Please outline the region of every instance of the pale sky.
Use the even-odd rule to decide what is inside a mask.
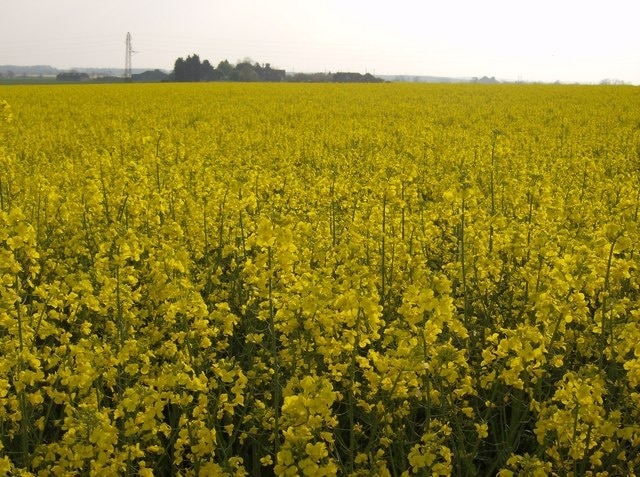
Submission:
[[[246,58],[292,72],[322,72],[353,71],[362,73],[447,76],[456,77],[491,76],[506,80],[578,82],[596,83],[608,77],[640,85],[640,0],[386,0],[271,0],[265,1],[231,0],[0,0],[0,64],[28,65],[45,64],[60,68],[83,67],[124,68],[126,34],[130,31],[135,52],[132,62],[134,68],[158,68],[171,70],[176,58],[195,53],[215,65],[224,58],[233,63]]]

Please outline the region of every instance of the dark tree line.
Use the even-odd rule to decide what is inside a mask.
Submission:
[[[218,79],[215,69],[207,59],[201,62],[198,55],[194,54],[189,56],[185,59],[179,57],[175,62],[173,74],[175,81],[179,81],[184,82],[188,81],[192,82],[205,81],[214,81]]]
[[[295,82],[307,82],[320,83],[324,82],[335,83],[377,83],[384,82],[384,80],[376,77],[369,73],[364,74],[351,72],[338,72],[336,73],[299,73],[295,74],[288,79],[288,81]]]
[[[299,73],[292,76],[287,76],[285,70],[271,68],[269,63],[262,65],[254,63],[247,59],[235,65],[230,64],[227,60],[223,60],[215,67],[207,60],[201,61],[197,54],[192,54],[185,59],[179,58],[175,61],[174,70],[170,76],[169,81],[188,82],[213,81],[227,81],[250,82],[256,81],[267,82],[282,82],[286,81],[297,82],[329,82],[352,83],[369,83],[382,82],[383,80],[368,73],[364,74],[347,72],[329,73]]]
[[[222,61],[215,67],[207,60],[201,61],[197,54],[189,55],[186,59],[178,58],[175,62],[174,69],[171,80],[182,82],[219,81],[285,81],[285,70],[271,69],[270,64],[262,65],[258,63],[252,64],[248,59],[235,65],[231,65],[227,60]]]

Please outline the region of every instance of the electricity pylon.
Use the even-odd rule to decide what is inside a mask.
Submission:
[[[132,79],[132,66],[131,59],[133,52],[131,41],[131,34],[128,32],[126,36],[126,49],[125,66],[124,77],[125,81],[130,82]]]

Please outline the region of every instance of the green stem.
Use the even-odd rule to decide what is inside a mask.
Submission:
[[[490,213],[491,217],[489,228],[489,253],[491,256],[493,249],[493,218],[495,214],[494,172],[495,158],[495,150],[497,139],[498,133],[494,131],[493,133],[491,153],[490,185],[491,207]]]
[[[349,431],[349,455],[351,458],[348,462],[349,473],[353,472],[354,468],[354,464],[353,459],[356,455],[355,420],[355,399],[354,392],[356,380],[355,372],[356,366],[356,350],[358,345],[361,314],[362,310],[359,310],[356,319],[356,333],[355,342],[351,354],[350,379],[350,388],[348,396],[348,409]]]
[[[115,267],[116,283],[116,316],[120,347],[124,347],[125,339],[125,330],[123,318],[123,311],[121,299],[120,278],[120,268],[118,265]]]
[[[462,203],[461,224],[460,240],[461,242],[460,248],[463,294],[463,301],[464,321],[465,329],[469,330],[468,315],[469,315],[468,304],[468,293],[466,272],[465,249],[465,234],[466,216],[465,212],[466,206],[466,201],[463,195]],[[469,348],[473,350],[473,347]]]
[[[606,349],[606,338],[605,327],[608,327],[608,331],[610,335],[611,345],[611,360],[614,360],[614,352],[613,325],[610,317],[608,322],[606,322],[607,312],[607,300],[609,291],[610,273],[614,249],[617,238],[611,242],[608,257],[608,259],[603,292],[602,307],[601,341],[601,351],[599,358],[600,363],[602,363],[605,347]]]
[[[30,464],[29,441],[29,421],[27,415],[27,406],[25,390],[21,389],[19,393],[19,397],[21,416],[20,433],[21,453],[21,457],[24,467],[28,468]],[[16,275],[15,279],[16,287],[16,293],[18,297],[16,304],[16,310],[18,330],[19,349],[18,366],[18,380],[20,380],[23,369],[24,371],[23,351],[24,347],[22,323],[21,302],[21,289],[19,277]]]
[[[332,247],[336,247],[336,210],[334,192],[335,194],[335,181],[331,183],[330,192],[331,197],[330,216],[330,231],[332,238]]]
[[[205,259],[207,267],[209,266],[209,239],[208,235],[207,216],[207,198],[206,195],[203,199],[203,223],[204,245]]]
[[[579,408],[580,406],[578,402],[577,401],[574,410],[573,434],[572,437],[571,442],[574,443],[576,442],[577,428],[579,412]],[[581,475],[579,474],[578,473],[578,467],[577,469],[578,460],[574,458],[574,475]]]
[[[243,219],[243,215],[242,208],[239,212],[239,224],[241,237],[243,256],[246,256],[246,245],[244,228]],[[238,197],[238,201],[242,203],[242,187],[239,187]]]
[[[16,274],[15,280],[16,288],[16,292],[18,299],[16,303],[17,322],[18,328],[19,349],[20,355],[20,362],[22,361],[23,353],[23,335],[22,324],[21,303],[21,299],[20,295],[21,291],[20,280]]]
[[[105,179],[104,176],[104,171],[102,161],[100,161],[100,178],[103,200],[103,204],[105,216],[108,225],[111,225],[111,220],[109,208],[108,197]]]
[[[383,199],[382,220],[382,229],[381,252],[381,299],[384,307],[385,295],[386,270],[385,255],[385,248],[386,226],[386,195]]]
[[[401,198],[403,205],[401,211],[401,239],[403,243],[405,239],[405,207],[404,203],[405,197],[405,184],[403,181],[401,191]]]
[[[279,403],[280,399],[279,378],[279,367],[277,345],[277,339],[275,325],[275,314],[273,298],[272,265],[272,249],[268,246],[268,270],[269,274],[268,285],[269,315],[269,326],[272,334],[271,339],[271,350],[273,362],[274,375],[273,382],[274,427],[274,449],[276,460],[279,450],[279,420],[280,414]]]
[[[424,427],[428,429],[430,428],[431,414],[431,383],[429,376],[428,369],[425,369],[423,377],[423,383],[425,387],[425,391],[423,394],[423,405],[425,409],[425,423]],[[424,335],[426,327],[427,317],[427,313],[423,311],[423,319],[420,334],[422,345],[422,362],[425,367],[428,361],[427,345],[426,340]]]

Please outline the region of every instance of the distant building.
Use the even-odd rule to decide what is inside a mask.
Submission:
[[[471,81],[472,83],[489,84],[495,84],[499,83],[494,76],[490,77],[484,76],[480,78],[476,77],[474,77]]]
[[[333,75],[332,82],[345,83],[372,83],[383,82],[383,79],[377,78],[369,73],[362,75],[361,73],[347,72],[338,72]]]
[[[169,75],[158,69],[152,71],[150,70],[142,72],[143,73],[132,74],[132,81],[137,82],[159,82],[166,81],[169,77]]]
[[[278,82],[285,81],[286,75],[285,70],[277,69],[272,69],[268,62],[263,68],[258,68],[258,73],[261,80],[267,82]]]
[[[61,72],[56,75],[56,80],[60,81],[77,82],[86,81],[90,79],[90,76],[86,73],[75,72]]]

